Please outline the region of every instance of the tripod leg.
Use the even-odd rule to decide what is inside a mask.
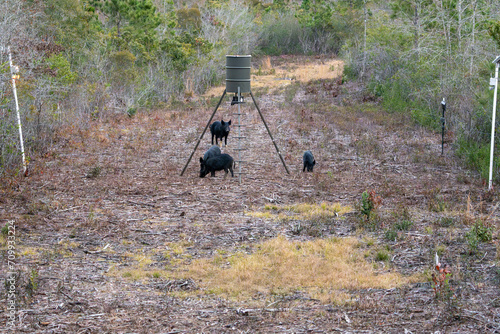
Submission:
[[[180,175],[181,176],[183,175],[195,152],[200,143],[200,142],[204,135],[212,120],[226,93],[226,91],[225,89],[217,105],[208,122],[206,126],[196,144],[196,145],[188,159],[188,160],[182,171]]]

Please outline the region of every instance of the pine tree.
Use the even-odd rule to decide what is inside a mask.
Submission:
[[[151,59],[155,54],[159,47],[159,43],[156,29],[162,22],[161,18],[151,0],[91,0],[91,4],[105,17],[111,39],[111,43],[115,51],[130,51],[137,57],[147,60]]]

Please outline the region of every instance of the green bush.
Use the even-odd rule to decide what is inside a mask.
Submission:
[[[301,54],[304,52],[300,43],[300,37],[302,29],[297,19],[292,13],[290,13],[277,16],[271,14],[267,16],[263,24],[261,37],[260,37],[258,46],[259,52],[268,55],[297,54]]]
[[[472,169],[478,171],[483,179],[489,179],[490,149],[490,143],[483,143],[461,137],[457,142],[457,155],[463,159],[467,167]],[[500,164],[500,157],[496,154],[494,157],[494,167],[493,169],[494,173],[493,178],[498,179],[498,172]],[[500,147],[495,147],[495,151],[499,150]]]
[[[478,246],[481,242],[488,242],[492,240],[493,234],[493,228],[487,225],[480,220],[477,220],[472,227],[466,234],[465,237],[471,253],[476,253]]]
[[[402,231],[408,231],[413,224],[414,223],[410,220],[406,220],[406,219],[395,223],[394,226],[397,230]]]
[[[385,237],[388,241],[395,241],[397,239],[398,235],[398,234],[395,230],[389,229],[388,231],[387,229],[384,235]]]

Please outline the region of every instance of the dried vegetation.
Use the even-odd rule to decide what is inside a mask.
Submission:
[[[199,178],[197,159],[210,145],[209,135],[205,137],[183,177],[179,175],[215,107],[215,94],[189,100],[165,110],[142,110],[134,116],[109,115],[80,128],[60,128],[57,143],[43,156],[33,157],[29,178],[7,177],[1,180],[0,223],[12,219],[16,224],[18,314],[17,333],[99,333],[103,332],[228,333],[435,332],[500,333],[500,263],[498,193],[488,192],[479,177],[461,167],[448,143],[441,158],[440,135],[415,126],[406,115],[384,112],[354,84],[343,84],[337,74],[328,79],[293,77],[292,71],[299,71],[304,64],[329,64],[330,60],[314,59],[272,58],[254,70],[255,80],[274,71],[276,85],[256,86],[254,93],[291,173],[287,175],[255,108],[249,103],[242,106],[246,137],[242,183],[236,178]],[[317,163],[313,173],[302,173],[302,152],[313,150]],[[232,108],[226,100],[215,118],[234,119]],[[225,152],[237,157],[234,126]],[[6,258],[5,235],[0,235],[0,253]],[[1,303],[0,324],[5,323],[5,303]],[[2,259],[0,276],[6,277],[6,262]],[[6,301],[3,283],[0,287],[0,301]],[[294,79],[281,86],[284,77]],[[436,253],[442,263],[436,266]]]

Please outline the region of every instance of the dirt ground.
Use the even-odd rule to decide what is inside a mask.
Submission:
[[[254,95],[290,173],[286,171],[250,97],[241,105],[242,151],[238,151],[237,106],[230,106],[230,97],[226,97],[213,120],[233,120],[225,153],[244,161],[241,176],[223,178],[223,171],[212,177],[199,178],[199,159],[211,145],[207,131],[185,172],[181,174],[220,97],[220,87],[201,97],[189,97],[164,110],[143,110],[134,117],[112,115],[89,123],[87,128],[61,128],[57,142],[42,156],[33,158],[29,177],[2,178],[0,198],[0,225],[15,222],[16,319],[14,328],[7,326],[8,283],[0,285],[0,332],[38,333],[500,333],[499,213],[497,192],[488,192],[483,180],[460,164],[453,154],[453,138],[449,135],[441,157],[441,135],[415,125],[402,114],[381,112],[377,100],[359,90],[355,83],[341,83],[338,60],[278,57],[255,62],[252,80],[258,82],[271,77],[262,87],[256,84]],[[201,282],[188,278],[167,278],[162,275],[134,279],[135,272],[172,265],[172,259],[160,257],[158,250],[183,243],[183,261],[212,257],[222,251],[229,254],[243,247],[251,247],[280,235],[299,241],[336,237],[371,238],[388,249],[389,259],[378,264],[378,268],[390,268],[404,275],[419,273],[427,279],[397,288],[344,291],[352,297],[344,304],[325,303],[299,291],[285,295],[257,294],[250,300],[240,300],[206,292]],[[324,223],[302,222],[306,229],[297,234],[296,223],[258,217],[250,212],[265,211],[265,206],[329,202],[356,208],[364,191],[374,191],[381,200],[376,223],[365,223],[357,210]],[[450,295],[436,297],[431,279],[436,251],[451,268]],[[470,230],[479,219],[491,230],[491,238],[471,250]],[[387,239],[387,232],[400,210],[409,212],[413,224],[407,229],[397,231],[394,240]],[[311,149],[317,162],[313,173],[302,173],[302,152]],[[4,280],[8,277],[8,249],[5,236],[0,248],[2,256],[0,277]],[[311,68],[324,66],[316,78]]]

